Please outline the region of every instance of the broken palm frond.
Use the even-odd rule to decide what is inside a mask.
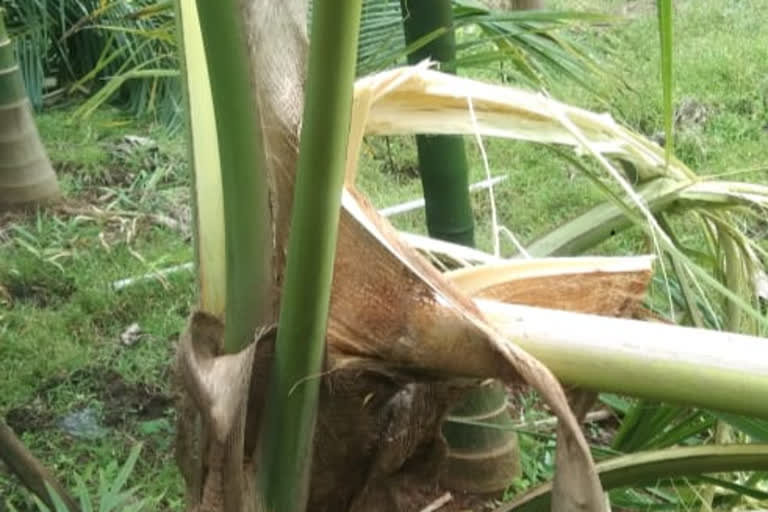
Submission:
[[[523,140],[540,143],[569,145],[584,150],[582,142],[562,122],[556,112],[562,113],[579,129],[591,147],[601,154],[626,160],[636,165],[639,178],[643,181],[656,177],[665,176],[680,179],[694,179],[695,175],[681,163],[673,159],[668,168],[664,168],[665,158],[662,148],[616,123],[608,114],[598,114],[561,103],[537,93],[515,88],[493,85],[442,73],[429,69],[430,63],[426,61],[418,65],[387,71],[358,80],[356,88],[356,109],[359,113],[359,125],[352,127],[367,134],[413,134],[417,133],[474,134]],[[472,101],[476,119],[472,119],[467,107],[468,98]],[[359,154],[358,147],[350,147],[350,156]],[[356,157],[349,165],[356,164]]]
[[[593,390],[608,391],[663,401],[768,418],[768,405],[753,397],[768,392],[768,346],[762,338],[710,330],[676,326],[663,323],[604,317],[566,311],[559,311],[478,299],[478,307],[499,332],[539,359],[565,383]]]
[[[514,260],[461,269],[446,273],[446,277],[467,294],[473,297],[561,310],[612,316],[629,316],[638,312],[631,309],[642,305],[651,274],[652,256],[618,258],[606,257],[549,258],[525,260]]]
[[[653,484],[660,480],[679,477],[691,477],[706,474],[739,471],[768,471],[768,445],[760,444],[747,445],[713,445],[669,448],[664,450],[635,453],[614,458],[597,464],[597,468],[602,484],[606,490],[646,483]],[[494,512],[527,512],[549,510],[552,499],[552,485],[548,483],[537,487],[522,496],[495,509]]]
[[[701,266],[694,263],[661,227],[651,210],[676,208],[709,218],[709,228],[715,239],[728,236],[738,239],[738,248],[753,273],[761,266],[755,255],[760,249],[736,228],[730,211],[748,206],[760,209],[768,208],[768,186],[706,180],[698,177],[681,162],[672,157],[667,164],[665,152],[657,145],[617,123],[607,114],[598,114],[566,105],[541,95],[518,89],[487,84],[440,73],[429,69],[429,62],[417,66],[392,70],[358,80],[352,130],[360,134],[351,140],[358,140],[362,134],[461,133],[517,139],[539,143],[572,146],[578,153],[593,156],[620,187],[623,193],[617,194],[604,184],[600,186],[609,198],[607,204],[598,206],[592,218],[579,217],[565,230],[538,245],[539,254],[565,253],[573,243],[582,247],[598,242],[615,226],[631,226],[617,214],[620,209],[633,224],[641,226],[650,234],[656,250],[672,259],[678,272],[685,272],[701,294],[704,285],[735,303],[758,323],[767,323],[752,305],[753,297],[739,297]],[[607,158],[630,162],[639,189],[635,190]],[[348,184],[353,184],[359,144],[350,146],[348,154]],[[468,99],[472,101],[474,117],[467,107]],[[666,271],[661,258],[662,270],[666,281]]]
[[[496,377],[509,382],[521,378],[541,393],[546,402],[560,419],[556,486],[559,490],[557,502],[565,510],[579,510],[579,502],[588,504],[586,510],[602,510],[604,506],[601,490],[593,472],[593,463],[583,436],[560,385],[544,366],[497,333],[471,302],[413,250],[401,244],[395,232],[354,189],[346,189],[342,201],[344,207],[337,254],[329,332],[329,347],[336,363],[343,366],[348,359],[353,364],[382,364],[390,368],[449,376]]]
[[[620,184],[628,198],[620,203],[619,210],[650,226],[653,237],[666,252],[685,264],[686,271],[696,270],[695,276],[709,278],[708,284],[720,284],[692,264],[661,230],[645,204],[658,197],[641,198],[604,157],[609,156],[632,162],[638,182],[671,187],[667,192],[678,192],[673,197],[660,197],[677,206],[712,199],[725,206],[763,205],[767,196],[763,187],[703,182],[681,163],[672,159],[666,167],[664,153],[661,148],[613,122],[609,116],[596,114],[564,105],[539,95],[482,84],[434,72],[423,64],[365,78],[358,82],[348,160],[347,186],[352,190],[359,143],[363,133],[385,134],[402,133],[471,133],[569,145],[594,156]],[[526,290],[517,291],[511,286],[480,286],[475,292],[484,292],[504,299],[555,307],[614,315],[637,314],[624,300],[624,293],[638,307],[651,274],[649,270],[622,279],[612,275],[601,276],[595,271],[587,280],[594,291],[599,290],[601,284],[612,293],[587,295],[578,285],[535,296],[536,291],[542,292],[541,280],[531,279]],[[604,319],[595,319],[595,326],[579,325],[563,332],[563,341],[572,333],[579,333],[587,340]],[[716,398],[717,407],[735,407],[730,401],[739,390],[731,387],[725,395]],[[523,335],[525,330],[511,331],[500,316],[493,324],[507,335]],[[750,306],[721,285],[719,291],[734,301],[739,307]],[[606,389],[607,379],[598,385],[569,380],[565,377],[566,382],[580,384],[592,389]],[[708,332],[712,340],[711,349],[731,338]],[[739,248],[754,264],[755,258],[741,236]],[[674,328],[660,326],[661,332],[654,335],[676,336]],[[659,390],[666,398],[681,402],[681,397],[671,397],[673,388]],[[541,325],[558,324],[552,311],[548,321],[542,313]],[[577,301],[585,296],[594,302],[595,311]],[[754,368],[748,379],[761,379],[761,368]],[[637,381],[631,394],[643,396],[642,386]],[[547,276],[550,285],[558,283],[557,271]],[[497,276],[498,280],[514,281],[514,270],[506,276]],[[468,115],[466,105],[470,101],[476,115]],[[697,403],[695,397],[684,396],[682,402]],[[751,347],[759,347],[759,340],[749,339]],[[740,403],[741,410],[750,412],[749,404]],[[731,384],[738,382],[738,374],[732,373]],[[585,368],[590,367],[590,356],[585,356]],[[674,358],[680,355],[671,351],[664,355]],[[616,374],[611,377],[621,382],[623,376]],[[700,335],[702,331],[689,331],[690,335]],[[693,347],[682,345],[682,353]],[[557,291],[565,296],[558,302]],[[691,389],[700,390],[700,386],[692,385]],[[347,207],[353,213],[351,202]]]
[[[702,407],[768,417],[768,408],[756,404],[744,389],[768,391],[768,348],[762,338],[657,323],[591,316],[596,315],[644,317],[643,309],[631,310],[642,305],[644,291],[651,274],[651,257],[642,256],[621,258],[593,257],[517,260],[461,269],[446,273],[447,277],[464,292],[474,297],[485,316],[499,331],[546,364],[565,383],[595,390],[610,391],[662,401],[698,405]],[[710,390],[706,395],[700,392],[702,388]]]

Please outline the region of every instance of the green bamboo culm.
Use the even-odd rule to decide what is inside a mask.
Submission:
[[[260,478],[260,490],[266,510],[273,512],[302,512],[307,504],[311,463],[311,450],[325,347],[325,339],[338,226],[355,73],[356,53],[362,0],[340,0],[335,2],[318,2],[313,7],[307,82],[289,241],[274,360],[267,401],[265,432],[261,441],[263,457]]]
[[[216,2],[196,0],[208,68],[211,92],[215,114],[221,174],[225,238],[226,312],[224,352],[235,353],[251,342],[255,328],[272,319],[272,240],[266,167],[261,135],[258,105],[250,85],[250,66],[239,0],[223,0]]]
[[[425,202],[426,219],[429,234],[433,237],[468,246],[474,246],[474,222],[468,188],[469,184],[468,167],[463,138],[457,135],[421,135],[416,137],[419,167]],[[452,2],[448,0],[401,0],[401,6],[406,42],[412,44],[435,31],[448,28],[445,33],[407,56],[409,63],[414,64],[428,58],[439,63],[442,71],[455,73],[455,38],[453,30],[453,15]]]
[[[673,63],[672,50],[673,46],[672,35],[673,31],[672,20],[672,0],[657,0],[657,5],[661,51],[661,68],[663,88],[663,109],[665,133],[665,144],[666,158],[668,163],[673,152],[674,142],[673,80]]]
[[[498,425],[511,424],[511,419],[507,409],[507,394],[503,385],[496,381],[489,381],[473,390],[452,410],[442,428],[449,446],[447,465],[442,477],[442,484],[452,489],[473,492],[496,492],[504,489],[521,472],[517,436],[513,431],[466,424],[466,419]],[[418,161],[426,206],[427,227],[430,236],[469,246],[474,246],[474,223],[469,192],[469,174],[464,142],[461,136],[434,135],[417,136]],[[408,56],[409,63],[414,64],[428,58],[440,63],[441,70],[454,73],[456,49],[453,27],[453,8],[451,0],[401,0],[401,11],[404,23],[406,43],[411,44],[440,31],[444,32]]]
[[[37,130],[30,103],[25,90],[21,72],[15,57],[12,42],[8,36],[4,20],[4,10],[0,6],[0,156],[0,211],[47,201],[60,196],[58,182]]]
[[[512,422],[508,409],[507,394],[503,385],[497,381],[488,381],[482,385],[470,390],[460,403],[453,408],[443,424],[442,431],[449,447],[445,469],[441,476],[441,484],[455,490],[478,493],[494,493],[507,488],[513,480],[522,473],[517,433],[510,429],[498,428],[511,426]]]

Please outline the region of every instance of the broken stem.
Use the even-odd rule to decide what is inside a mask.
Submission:
[[[8,425],[0,419],[0,457],[18,477],[24,485],[47,505],[53,509],[54,504],[46,484],[53,490],[64,503],[69,511],[76,512],[80,510],[76,503],[64,488],[40,461],[31,453]]]

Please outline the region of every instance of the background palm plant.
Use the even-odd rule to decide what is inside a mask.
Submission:
[[[179,68],[175,35],[173,2],[165,0],[80,0],[73,2],[62,0],[10,0],[7,5],[10,31],[18,41],[17,52],[29,96],[34,106],[40,109],[45,99],[52,101],[63,96],[86,95],[88,99],[77,109],[76,116],[88,116],[106,101],[122,107],[135,116],[149,115],[173,128],[179,125],[182,101],[178,75]],[[514,80],[540,86],[557,74],[562,74],[588,87],[597,72],[605,80],[611,75],[602,72],[584,47],[561,30],[576,23],[605,20],[603,16],[573,12],[551,12],[522,16],[492,11],[480,4],[465,0],[455,0],[452,4],[456,19],[455,28],[477,26],[483,33],[460,45],[456,65],[475,68],[492,69],[503,61],[512,66],[502,72]],[[427,43],[433,35],[406,47],[403,39],[399,0],[366,0],[363,5],[357,70],[359,74],[370,73],[403,61],[406,54]]]
[[[116,103],[135,115],[149,114],[171,125],[178,124],[181,104],[172,2],[144,0],[138,2],[118,1],[81,0],[74,2],[63,0],[13,1],[7,3],[10,30],[19,41],[17,50],[28,92],[34,106],[40,109],[45,98],[68,94],[87,94],[88,100],[79,108],[78,115],[86,115],[108,100]]]

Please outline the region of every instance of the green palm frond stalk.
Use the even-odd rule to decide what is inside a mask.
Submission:
[[[308,497],[311,449],[322,366],[325,352],[325,339],[347,146],[355,71],[357,41],[361,10],[361,0],[345,0],[337,2],[324,2],[314,5],[304,110],[283,292],[281,300],[279,325],[270,387],[263,445],[264,455],[261,487],[267,510],[278,512],[301,512]]]
[[[12,41],[9,39],[4,20],[4,11],[0,7],[0,156],[0,211],[53,199],[59,195],[58,183],[54,172],[38,133],[19,67],[14,56]]]
[[[653,484],[662,479],[680,477],[689,477],[711,473],[738,471],[765,471],[768,467],[768,445],[760,444],[748,445],[714,445],[672,448],[664,450],[644,452],[613,458],[597,464],[597,470],[605,490],[644,484]],[[533,490],[521,497],[498,508],[493,512],[526,512],[550,510],[552,485],[548,483]]]
[[[663,105],[665,136],[665,147],[667,162],[673,153],[674,145],[674,122],[673,99],[673,62],[672,51],[673,47],[672,0],[657,0],[657,5],[661,53],[661,66],[663,97]]]
[[[207,61],[215,118],[222,186],[226,273],[226,322],[224,350],[229,353],[238,352],[251,341],[254,330],[271,318],[272,240],[267,180],[264,153],[261,143],[261,132],[258,105],[250,87],[249,62],[244,30],[232,29],[241,25],[239,2],[234,0],[214,4],[206,1],[197,1],[200,24]]]
[[[753,398],[768,392],[767,348],[763,338],[712,330],[675,326],[662,323],[615,318],[482,300],[477,300],[478,306],[499,331],[541,361],[565,384],[591,390],[617,393],[676,404],[683,404],[768,419],[768,404]],[[622,449],[627,449],[627,444],[622,442]]]
[[[209,75],[195,1],[178,2],[176,11],[178,38],[183,70],[187,117],[188,156],[192,173],[194,226],[195,230],[194,243],[199,295],[198,308],[223,320],[225,315],[226,293],[226,277],[223,196],[221,181],[221,165],[219,153],[214,109],[211,94]]]

